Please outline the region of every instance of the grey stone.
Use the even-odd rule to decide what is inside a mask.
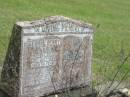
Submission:
[[[65,89],[66,88],[73,88],[80,87],[88,85],[91,85],[91,70],[92,50],[92,46],[93,32],[92,25],[90,24],[75,20],[66,17],[60,16],[52,16],[41,20],[31,21],[17,22],[14,26],[8,49],[4,63],[2,71],[1,80],[1,89],[2,89],[12,97],[38,97],[51,94],[52,93],[56,93],[61,91]]]

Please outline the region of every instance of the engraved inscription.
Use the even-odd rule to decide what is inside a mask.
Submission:
[[[40,32],[38,33],[43,32],[54,32],[52,33],[57,32],[76,32],[80,33],[78,32],[82,33],[92,31],[88,28],[80,27],[79,26],[74,24],[71,22],[57,22],[49,25],[36,27],[34,29],[34,33],[36,33]]]
[[[56,61],[58,60],[60,47],[60,39],[49,38],[45,38],[43,39],[31,40],[29,39],[28,41],[24,43],[24,51],[25,57],[24,55],[24,60],[26,60],[24,64],[26,64],[30,65],[31,68],[41,67],[43,66],[56,65]]]
[[[74,84],[80,82],[83,78],[82,79],[83,73],[82,67],[84,66],[84,49],[81,47],[83,47],[82,42],[82,38],[77,37],[73,36],[68,36],[64,38],[63,41],[63,61],[62,63],[64,67],[63,70],[65,73],[64,72],[63,77],[64,83],[68,84],[72,83]]]
[[[78,33],[83,34],[84,32],[84,34],[94,31],[91,29],[86,27],[85,29],[84,27],[74,24],[73,22],[63,21],[65,22],[61,21],[63,22],[56,22],[51,24],[45,25],[36,26],[31,28],[29,32],[30,33],[45,33],[43,34],[47,33],[45,34],[49,33],[47,32],[52,33],[50,32],[55,33],[61,33],[63,32],[68,33],[72,33],[70,32],[74,33]],[[24,33],[28,33],[28,29],[26,29]]]
[[[52,80],[54,83],[58,83],[60,79],[59,80],[60,75],[59,71],[62,70],[62,79],[64,83],[70,83],[70,82],[74,84],[80,82],[82,79],[83,81],[84,63],[85,57],[84,53],[85,53],[84,45],[87,45],[83,42],[83,38],[70,35],[60,38],[56,36],[41,37],[40,39],[34,38],[35,37],[24,39],[27,41],[25,42],[24,43],[24,78],[25,76],[23,83],[23,91],[26,91],[23,93],[28,93],[26,88],[31,87],[32,87],[32,90],[36,90],[34,89],[39,86],[39,87],[44,88],[44,84],[52,84]],[[63,68],[59,68],[59,64],[61,67]]]
[[[60,51],[60,47],[61,43],[60,42],[60,38],[53,36],[49,36],[51,37],[43,37],[39,39],[27,39],[25,43],[24,41],[24,64],[24,73],[23,90],[24,92],[24,88],[29,87],[30,85],[32,88],[36,88],[32,86],[40,86],[42,84],[51,84],[51,80],[55,81],[55,83],[58,79],[57,75],[59,71],[58,72],[59,65]],[[53,77],[52,79],[50,78]]]

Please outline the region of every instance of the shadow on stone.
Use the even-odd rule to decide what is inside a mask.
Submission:
[[[1,90],[0,91],[0,97],[10,97],[8,94]]]

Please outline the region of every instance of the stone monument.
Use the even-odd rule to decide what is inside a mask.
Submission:
[[[73,88],[80,87],[88,85],[90,85],[91,81],[91,68],[92,52],[92,48],[93,30],[91,24],[71,19],[66,17],[60,16],[52,16],[41,20],[31,21],[17,22],[14,26],[8,49],[4,63],[2,72],[1,77],[1,88],[12,97],[39,97],[53,93],[56,93],[65,89],[66,88]]]

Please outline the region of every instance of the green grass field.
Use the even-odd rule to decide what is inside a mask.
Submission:
[[[0,0],[0,64],[2,64],[6,51],[11,33],[12,28],[15,22],[20,21],[32,20],[44,18],[44,17],[54,15],[62,15],[76,19],[82,20],[93,24],[93,26],[95,29],[94,39],[93,46],[93,64],[97,65],[99,63],[106,59],[110,60],[111,64],[113,64],[113,65],[118,63],[118,58],[121,46],[123,46],[123,51],[124,49],[126,56],[130,51],[130,0]]]

